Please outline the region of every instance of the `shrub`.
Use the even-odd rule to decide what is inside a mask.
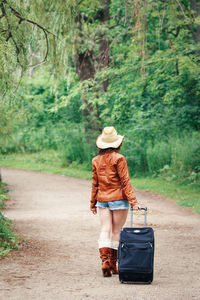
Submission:
[[[172,155],[171,151],[171,147],[170,143],[162,142],[157,141],[155,145],[153,146],[149,146],[146,153],[147,157],[148,169],[150,173],[158,172],[161,169],[166,165],[170,165],[171,161],[171,157]]]
[[[11,222],[8,218],[4,217],[2,213],[0,211],[0,257],[4,257],[11,249],[16,249],[18,248],[17,241],[17,236],[13,231],[11,226]],[[8,199],[8,196],[6,195],[7,191],[8,191],[6,186],[4,183],[0,182],[0,207],[1,209],[4,205],[4,201]]]
[[[172,153],[173,151],[172,158],[172,162],[171,167],[174,173],[176,173],[179,178],[190,178],[190,180],[198,180],[200,169],[200,133],[198,132],[194,132],[191,134],[187,134],[183,137],[178,139],[173,142]]]

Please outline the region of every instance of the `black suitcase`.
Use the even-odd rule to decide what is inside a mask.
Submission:
[[[145,220],[143,228],[133,228],[133,209],[131,209],[131,227],[126,227],[121,229],[120,235],[120,239],[118,251],[118,261],[119,279],[121,283],[126,283],[130,282],[135,283],[151,283],[153,280],[154,258],[154,230],[150,227],[146,227],[147,209],[146,207],[140,208],[145,211]]]

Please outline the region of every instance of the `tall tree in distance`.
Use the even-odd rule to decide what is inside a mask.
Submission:
[[[95,74],[103,68],[108,67],[109,63],[109,41],[106,37],[101,27],[106,28],[108,27],[109,15],[109,10],[110,0],[99,0],[99,6],[95,12],[94,16],[91,18],[85,16],[80,10],[78,15],[75,17],[75,21],[77,24],[78,33],[77,33],[80,44],[74,56],[75,65],[78,76],[81,82],[87,81],[87,86],[90,88],[93,84]],[[85,128],[87,133],[87,139],[90,143],[90,136],[93,132],[95,136],[101,129],[101,122],[99,113],[98,109],[98,105],[88,101],[86,93],[83,93],[82,100],[84,105],[83,112],[85,124]],[[99,29],[95,28],[96,32],[91,32],[93,39],[89,38],[90,44],[88,44],[88,47],[82,48],[85,43],[85,39],[89,34],[90,28],[95,22],[99,24]],[[106,92],[108,84],[108,80],[104,80],[101,85],[100,90],[102,93]],[[84,26],[89,23],[89,27],[85,38]],[[96,47],[95,43],[99,45]]]
[[[192,11],[192,15],[195,21],[195,26],[193,27],[191,26],[189,27],[191,31],[193,36],[196,43],[200,43],[200,21],[197,22],[198,19],[199,21],[200,15],[200,2],[195,0],[190,0],[190,6]],[[200,56],[200,46],[199,49],[197,51],[198,56]]]

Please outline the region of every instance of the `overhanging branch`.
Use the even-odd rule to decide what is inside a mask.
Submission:
[[[14,40],[10,25],[9,21],[4,5],[5,4],[9,7],[12,13],[15,17],[19,19],[19,26],[22,22],[26,21],[25,22],[32,24],[42,30],[44,34],[46,43],[46,50],[45,55],[42,61],[36,64],[32,65],[28,65],[27,67],[35,67],[42,64],[46,61],[48,55],[49,49],[48,33],[49,34],[51,34],[54,38],[57,36],[50,31],[38,23],[34,21],[23,16],[6,1],[8,0],[2,0],[2,2],[0,5],[2,12],[1,18],[5,16],[7,20],[8,28],[8,37],[6,38],[6,42],[7,41],[11,38],[15,46],[17,57],[17,61],[20,65],[22,68],[22,66],[19,60],[19,56],[20,50],[15,40]]]

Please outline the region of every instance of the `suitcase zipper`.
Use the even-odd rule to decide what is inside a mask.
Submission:
[[[148,243],[152,248],[152,245],[153,247],[152,242],[142,241],[130,241],[132,242],[127,242],[127,244],[129,244],[136,243],[134,244],[141,243],[141,244],[144,243]],[[123,247],[126,242],[122,241],[121,242],[121,246]]]
[[[137,242],[139,241],[135,242],[127,243],[128,244],[137,244],[135,245],[140,244],[149,244],[150,247],[153,248],[152,242]],[[121,244],[121,248],[123,248],[125,244],[123,241]]]

